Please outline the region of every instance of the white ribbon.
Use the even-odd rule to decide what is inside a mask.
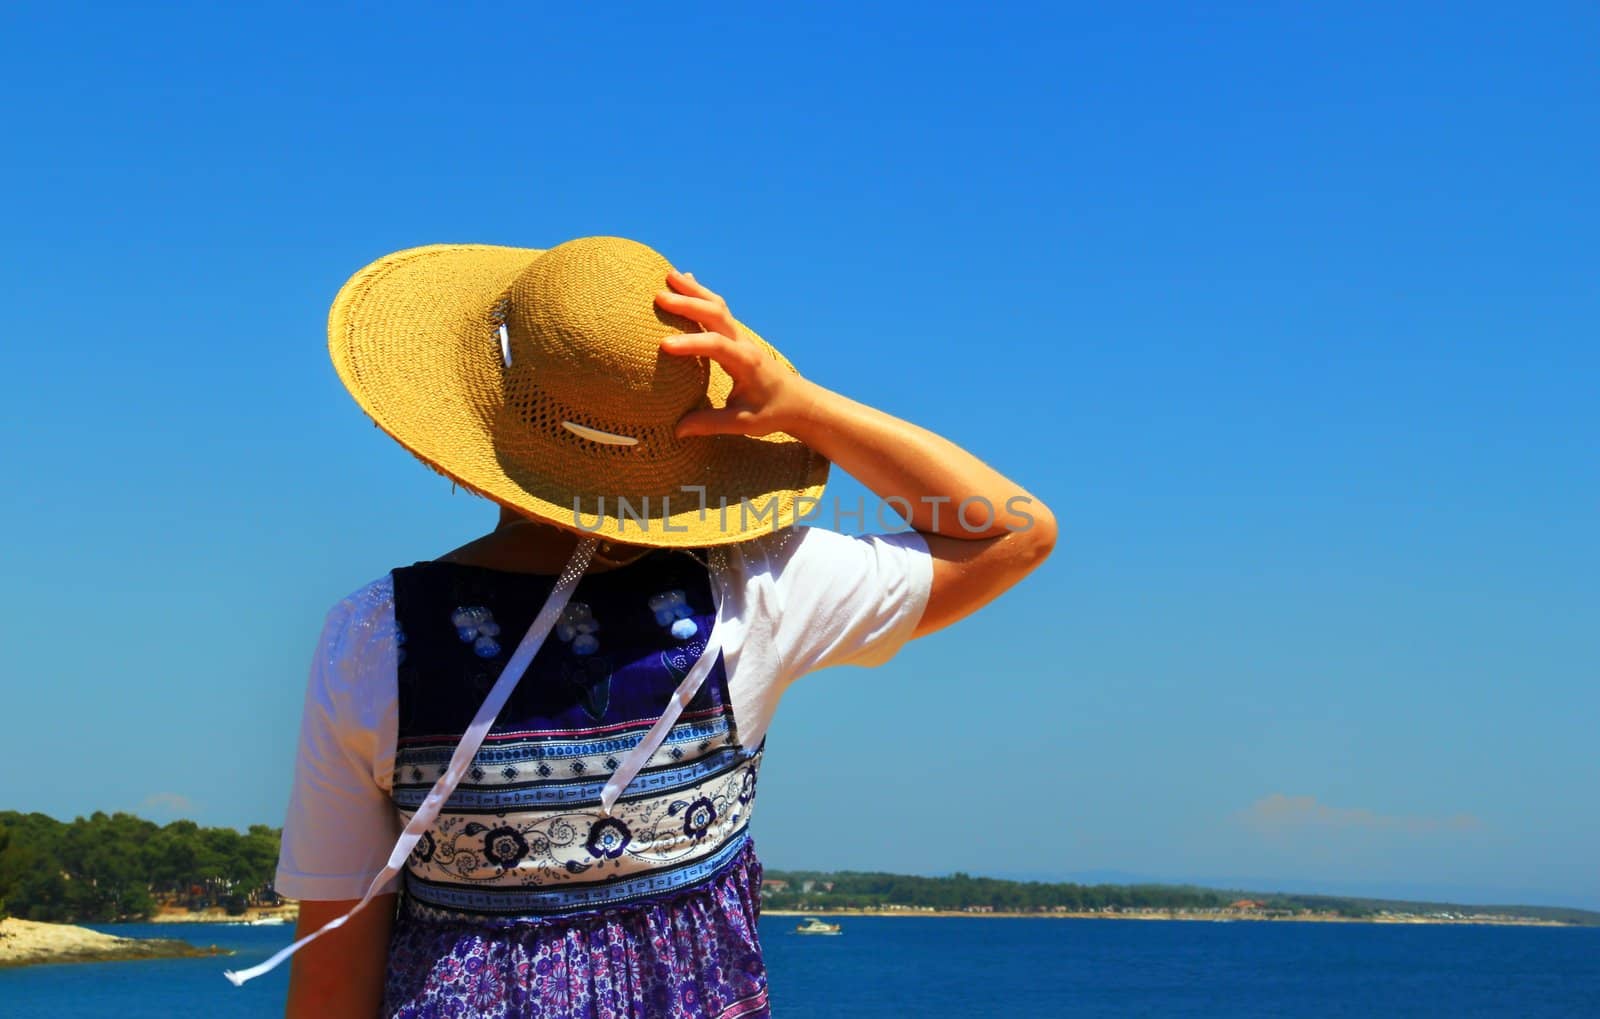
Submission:
[[[609,817],[616,801],[662,743],[687,704],[691,702],[716,660],[720,647],[718,631],[714,625],[704,650],[676,690],[658,719],[640,742],[625,755],[602,790],[601,799],[601,813]]]
[[[587,567],[599,540],[589,537],[579,543],[548,598],[486,698],[456,748],[447,767],[401,833],[382,872],[373,879],[361,900],[352,909],[283,949],[264,962],[241,971],[225,971],[224,976],[237,987],[275,968],[304,946],[343,925],[373,899],[384,884],[400,872],[425,830],[432,824],[466,772],[490,728],[546,638]]]
[[[718,596],[710,633],[703,651],[677,688],[658,719],[640,742],[625,755],[602,790],[601,813],[609,817],[617,800],[663,742],[683,710],[693,699],[719,655],[721,629],[715,624],[726,599],[726,567],[723,550],[714,548],[710,553],[711,559],[710,573]]]

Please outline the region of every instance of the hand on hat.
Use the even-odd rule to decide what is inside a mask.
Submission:
[[[725,300],[695,280],[691,274],[671,272],[666,279],[672,289],[658,292],[655,301],[661,308],[694,321],[711,331],[667,336],[661,342],[661,350],[672,355],[713,358],[731,378],[734,384],[725,407],[690,411],[681,418],[675,431],[680,437],[731,434],[758,436],[789,430],[787,426],[803,409],[805,380],[787,370],[746,337],[742,336]]]

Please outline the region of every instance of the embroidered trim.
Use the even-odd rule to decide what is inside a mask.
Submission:
[[[509,787],[482,789],[459,785],[443,809],[451,813],[499,813],[511,810],[536,810],[542,807],[570,807],[581,803],[597,804],[609,774],[603,773],[595,780],[587,782],[557,782],[539,781]],[[740,764],[744,759],[737,749],[729,748],[695,761],[685,766],[641,773],[628,787],[629,801],[679,787],[706,781]],[[416,810],[428,796],[431,786],[418,784],[395,788],[391,798],[401,809]]]
[[[633,915],[642,907],[670,907],[714,893],[714,886],[741,870],[754,870],[757,886],[762,872],[752,836],[747,831],[737,840],[743,844],[721,869],[698,882],[661,893],[643,896],[627,902],[571,911],[560,914],[518,916],[434,907],[418,901],[412,893],[413,878],[407,873],[400,907],[410,919],[432,925],[467,925],[472,927],[527,928],[556,926],[569,927],[608,921],[616,917]],[[752,906],[758,905],[752,896]]]
[[[535,768],[539,762],[561,762],[560,768],[567,769],[566,762],[581,758],[589,769],[603,764],[606,757],[625,753],[640,743],[647,724],[635,723],[635,732],[605,739],[581,741],[523,739],[484,746],[474,758],[474,763],[490,772],[499,772],[504,765]],[[677,763],[690,756],[690,749],[672,755],[672,748],[699,742],[706,744],[705,750],[733,742],[732,723],[718,711],[718,717],[679,724],[672,729],[651,764]],[[409,777],[409,768],[418,767],[428,770],[445,764],[453,753],[454,741],[419,742],[400,747],[396,759],[396,775],[404,780],[423,781]]]
[[[712,855],[676,868],[653,870],[625,880],[570,889],[531,890],[493,887],[478,889],[436,884],[409,872],[405,883],[408,909],[425,919],[462,919],[462,914],[497,915],[515,914],[530,915],[564,914],[563,921],[570,921],[571,910],[632,903],[673,891],[684,890],[708,880],[733,861],[749,843],[748,830],[743,828]]]

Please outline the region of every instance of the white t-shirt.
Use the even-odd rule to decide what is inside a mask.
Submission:
[[[874,666],[889,660],[910,638],[925,609],[932,585],[932,561],[924,538],[916,531],[854,537],[819,528],[803,527],[728,547],[726,584],[716,619],[737,731],[745,747],[759,746],[786,686],[804,674],[834,665]],[[401,828],[390,794],[398,728],[397,655],[392,576],[386,575],[335,604],[326,617],[307,687],[292,795],[284,827],[275,889],[293,899],[340,900],[360,898],[383,868]]]

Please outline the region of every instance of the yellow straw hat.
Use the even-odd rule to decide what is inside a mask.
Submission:
[[[617,237],[586,237],[543,250],[483,245],[432,245],[389,254],[358,272],[339,290],[329,317],[330,354],[342,382],[370,419],[424,463],[471,491],[526,515],[611,540],[663,547],[697,547],[731,543],[790,525],[819,499],[829,471],[827,461],[787,434],[676,438],[673,426],[690,409],[725,406],[733,381],[713,360],[663,354],[658,341],[670,333],[704,331],[697,323],[659,309],[653,301],[673,266],[645,244]],[[740,332],[792,372],[792,364],[741,322]]]

